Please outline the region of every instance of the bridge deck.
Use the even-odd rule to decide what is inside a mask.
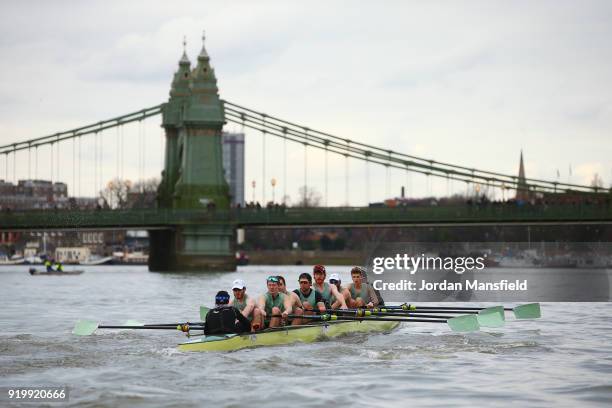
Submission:
[[[490,205],[485,207],[467,206],[385,208],[350,207],[316,208],[267,208],[258,209],[246,208],[227,211],[149,209],[135,210],[98,210],[88,211],[70,210],[16,211],[0,213],[0,230],[88,229],[168,229],[179,225],[202,224],[232,224],[238,226],[256,226],[367,225],[468,224],[482,223],[487,224],[522,223],[567,223],[612,222],[612,206],[562,206],[536,207],[500,206]]]

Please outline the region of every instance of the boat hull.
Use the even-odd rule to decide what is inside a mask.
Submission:
[[[376,321],[364,321],[332,322],[326,324],[299,326],[289,326],[285,328],[240,335],[231,334],[219,336],[209,336],[179,344],[178,349],[182,351],[230,351],[253,347],[282,345],[296,343],[311,343],[326,338],[332,338],[351,333],[384,332],[389,332],[398,326],[400,322]]]
[[[46,275],[50,276],[71,275],[78,275],[83,273],[85,271],[81,270],[57,271],[53,271],[49,272],[45,271],[39,271],[32,268],[28,272],[32,275]]]

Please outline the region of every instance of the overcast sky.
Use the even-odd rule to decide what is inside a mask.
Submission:
[[[597,172],[609,187],[612,177],[612,1],[594,1],[426,1],[285,1],[211,2],[202,0],[166,2],[104,1],[35,1],[3,2],[0,6],[0,145],[69,129],[158,104],[167,99],[171,78],[182,52],[182,38],[187,36],[187,53],[193,62],[201,46],[201,31],[206,29],[206,46],[217,74],[221,97],[235,103],[339,136],[441,161],[513,174],[517,173],[520,149],[524,151],[527,176],[559,180],[588,184]],[[387,188],[385,169],[370,167],[370,201],[382,200],[388,188],[397,196],[400,186],[409,184],[408,191],[417,196],[465,191],[462,185],[435,180],[428,185],[424,177],[392,170]],[[125,177],[138,178],[136,153],[128,146],[126,163],[119,165],[116,159],[116,131],[105,132],[101,181],[112,177],[122,165]],[[144,131],[146,142],[145,176],[154,176],[160,172],[162,137],[159,118],[147,121]],[[247,132],[247,199],[252,198],[251,179],[258,182],[256,198],[261,200],[261,135]],[[330,158],[328,204],[344,203],[344,159]],[[290,147],[287,194],[295,198],[303,179],[303,147]],[[284,189],[281,141],[270,140],[266,178],[278,178],[277,199]],[[351,204],[365,204],[363,162],[350,162]],[[324,193],[323,154],[308,152],[309,182]],[[82,192],[93,191],[94,170],[85,168],[85,162],[93,163],[93,142],[82,141]],[[60,178],[73,185],[72,145],[62,146]],[[27,152],[17,156],[17,179],[34,175],[33,163],[28,171]],[[49,175],[50,153],[39,149],[38,178]],[[12,179],[12,160],[6,175],[6,159],[0,157],[0,178]],[[129,144],[137,140],[138,130],[137,125],[124,129]]]

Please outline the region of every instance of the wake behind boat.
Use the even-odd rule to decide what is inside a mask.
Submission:
[[[38,270],[35,268],[30,268],[29,271],[30,275],[47,275],[51,276],[62,275],[77,275],[81,274],[85,271],[83,270],[78,270],[58,271],[54,270],[47,272],[49,271],[43,270]]]

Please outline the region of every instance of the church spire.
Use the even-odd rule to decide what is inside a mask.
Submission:
[[[526,180],[524,165],[523,155],[522,148],[520,154],[519,172],[517,182],[516,196],[516,200],[521,201],[529,201],[530,197],[529,192],[529,187]]]

